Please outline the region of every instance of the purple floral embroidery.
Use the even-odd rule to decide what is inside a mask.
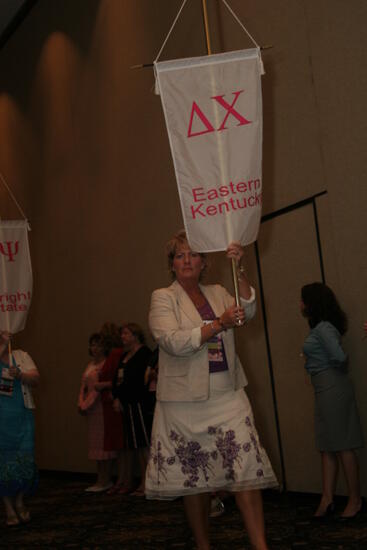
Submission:
[[[175,432],[172,430],[171,429],[170,435],[171,436],[169,436],[172,441],[178,441],[179,439],[179,435]]]
[[[244,444],[243,447],[244,452],[246,452],[246,453],[250,451],[251,449],[251,443],[248,442]]]
[[[207,431],[212,434],[217,436],[215,443],[218,450],[222,458],[222,464],[223,468],[227,470],[226,476],[225,476],[227,480],[235,480],[235,475],[234,466],[235,462],[240,462],[239,454],[242,446],[237,443],[235,437],[235,433],[233,430],[229,430],[223,434],[223,429],[219,428],[212,432]]]
[[[208,434],[214,437],[215,449],[207,451],[203,449],[198,441],[188,440],[173,430],[169,433],[169,438],[175,447],[172,456],[164,456],[162,452],[162,442],[153,443],[150,451],[151,461],[156,468],[158,486],[161,478],[168,479],[168,467],[176,466],[181,469],[184,478],[182,483],[185,488],[196,488],[202,478],[207,484],[214,470],[214,463],[221,457],[221,466],[225,472],[226,481],[236,481],[235,467],[243,462],[244,457],[243,453],[253,452],[258,464],[263,464],[260,450],[261,446],[254,432],[249,430],[250,441],[239,444],[236,439],[236,434],[234,430],[228,430],[224,432],[221,427],[208,426]],[[264,476],[263,468],[259,468],[255,474],[259,478]],[[252,425],[250,418],[246,417],[245,421],[248,427]]]
[[[184,437],[180,436],[175,432],[171,431],[170,438],[175,444],[175,452],[176,457],[170,457],[168,459],[172,464],[175,462],[175,458],[177,457],[181,465],[181,471],[187,477],[184,482],[184,487],[196,487],[200,473],[203,475],[206,482],[209,480],[209,472],[211,468],[209,463],[210,459],[210,453],[201,449],[201,445],[195,441],[186,441]]]
[[[256,459],[258,463],[263,463],[261,456],[259,447],[258,442],[255,437],[253,433],[251,431],[250,436],[250,438],[253,444],[254,448],[256,452]]]

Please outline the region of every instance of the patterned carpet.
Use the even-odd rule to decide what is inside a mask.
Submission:
[[[42,473],[38,491],[28,502],[32,515],[31,524],[11,528],[1,527],[0,547],[9,550],[26,548],[41,549],[75,548],[84,550],[93,549],[160,550],[167,549],[193,550],[194,545],[183,515],[182,501],[169,502],[147,501],[143,498],[128,496],[109,496],[105,494],[91,494],[83,492],[91,480],[84,476]],[[280,494],[271,490],[263,495],[269,548],[279,550],[292,549],[323,550],[334,549],[343,550],[352,549],[367,550],[367,513],[345,525],[334,519],[316,524],[310,519],[318,499],[316,495],[294,494]],[[250,549],[248,540],[242,528],[241,520],[231,497],[226,503],[225,515],[211,521],[212,550]],[[337,503],[336,513],[341,512],[344,502],[341,498]],[[2,526],[5,517],[1,515]]]

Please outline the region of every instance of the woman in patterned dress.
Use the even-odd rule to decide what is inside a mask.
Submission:
[[[242,271],[239,275],[240,307],[236,306],[233,299],[221,285],[201,285],[200,280],[206,264],[205,255],[191,251],[184,232],[179,232],[167,245],[169,267],[175,280],[170,287],[154,291],[152,295],[149,324],[160,351],[160,365],[157,389],[157,401],[153,425],[151,447],[146,478],[146,495],[148,499],[173,499],[183,495],[186,515],[199,549],[209,550],[209,514],[210,494],[215,491],[227,490],[233,493],[253,546],[258,549],[267,549],[261,494],[260,489],[278,485],[267,456],[259,441],[249,401],[243,389],[247,382],[240,362],[235,352],[233,329],[252,318],[255,313],[255,292]],[[227,257],[235,259],[238,266],[243,254],[243,248],[237,243],[232,243],[227,250]]]
[[[79,413],[87,415],[88,431],[88,459],[97,461],[97,479],[95,484],[87,488],[86,491],[95,493],[107,490],[112,486],[111,479],[111,470],[112,460],[117,457],[117,451],[109,450],[105,450],[105,426],[103,405],[101,399],[101,393],[94,388],[98,382],[101,371],[106,360],[106,354],[102,335],[98,333],[93,333],[89,339],[89,351],[91,359],[83,374],[82,379],[78,402]]]
[[[0,335],[0,494],[4,502],[6,514],[6,525],[11,526],[19,525],[20,521],[26,523],[30,520],[30,514],[24,503],[24,496],[33,493],[37,485],[38,479],[38,474],[34,458],[34,419],[33,414],[34,404],[30,388],[37,385],[39,378],[39,373],[30,356],[22,350],[15,350],[9,356],[8,345],[10,335],[3,331]]]

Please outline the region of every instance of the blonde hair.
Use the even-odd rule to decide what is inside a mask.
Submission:
[[[186,233],[184,229],[182,229],[173,236],[167,243],[166,248],[168,263],[168,268],[172,278],[175,279],[177,278],[173,269],[173,264],[174,258],[179,247],[186,246],[190,248],[187,238]],[[199,253],[203,261],[203,269],[201,273],[200,280],[207,267],[207,262],[205,253]]]

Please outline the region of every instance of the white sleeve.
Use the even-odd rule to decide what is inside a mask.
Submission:
[[[244,308],[245,312],[245,320],[247,321],[251,319],[255,316],[256,312],[256,295],[255,290],[252,286],[251,289],[251,294],[250,298],[246,300],[241,297],[241,299],[240,297],[241,304]]]
[[[172,355],[183,356],[189,356],[194,354],[201,346],[201,326],[190,329],[181,329],[173,306],[174,297],[165,289],[158,289],[152,294],[149,318],[149,326],[154,338],[159,346],[163,348],[168,353]]]
[[[246,321],[250,320],[255,316],[256,312],[256,295],[255,290],[251,285],[251,296],[247,299],[240,297],[241,306],[245,309],[245,317]],[[225,291],[226,295],[226,307],[228,307],[234,303],[234,297],[229,294],[223,287],[219,287]]]
[[[38,370],[34,362],[28,353],[21,350],[17,350],[17,352],[14,352],[15,360],[21,371],[25,373],[34,370],[38,373]]]

